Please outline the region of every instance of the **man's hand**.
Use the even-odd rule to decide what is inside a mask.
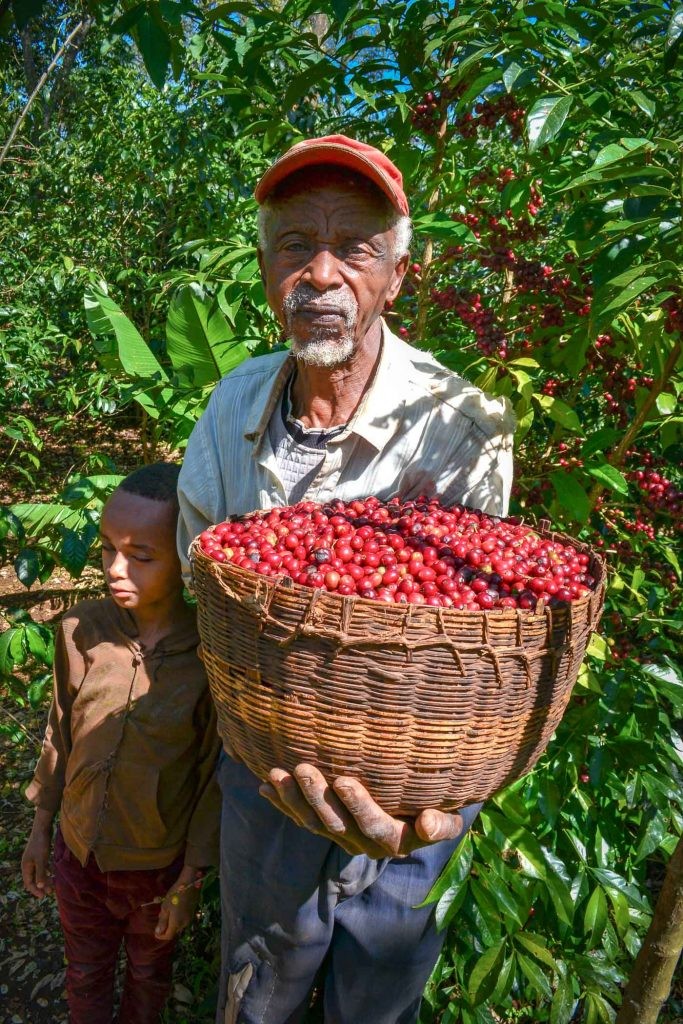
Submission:
[[[195,884],[202,876],[202,872],[192,867],[185,866],[175,882],[168,891],[161,905],[158,921],[155,930],[155,938],[161,941],[168,941],[181,932],[190,924],[194,916],[199,896],[199,890]]]
[[[423,810],[412,823],[392,817],[381,809],[362,784],[353,778],[341,777],[330,786],[317,768],[307,764],[299,764],[291,774],[281,769],[273,769],[269,774],[269,782],[261,785],[260,793],[282,812],[309,831],[328,837],[350,854],[365,854],[375,859],[405,856],[417,848],[443,840],[457,838],[464,828],[460,814],[448,814],[432,809]]]
[[[40,812],[37,812],[29,839],[23,853],[21,861],[21,867],[23,883],[26,890],[39,899],[52,894],[54,887],[53,877],[50,868],[51,838],[51,827],[52,815],[46,820],[41,820]]]

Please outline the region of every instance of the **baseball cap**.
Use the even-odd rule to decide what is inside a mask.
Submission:
[[[389,158],[377,148],[343,135],[331,135],[302,141],[294,145],[267,170],[256,186],[255,197],[259,204],[263,203],[276,186],[293,173],[303,168],[323,164],[330,164],[350,169],[364,176],[376,185],[387,197],[394,208],[403,215],[408,215],[409,209],[407,199],[403,190],[402,174]]]

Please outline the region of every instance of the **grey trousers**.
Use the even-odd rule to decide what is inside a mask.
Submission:
[[[223,795],[221,837],[222,964],[216,1024],[297,1024],[306,1013],[314,980],[324,962],[324,1024],[413,1024],[417,1020],[422,993],[445,938],[436,931],[433,906],[418,908],[481,807],[478,803],[462,810],[463,832],[457,839],[428,846],[405,858],[376,860],[363,856],[350,856],[333,843],[300,828],[258,795],[258,780],[248,769],[222,754],[217,772]]]

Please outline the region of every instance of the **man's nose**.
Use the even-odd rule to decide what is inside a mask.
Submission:
[[[304,271],[303,280],[309,283],[318,291],[323,292],[328,289],[342,286],[344,282],[340,272],[339,261],[332,251],[326,248],[319,248],[311,258]]]

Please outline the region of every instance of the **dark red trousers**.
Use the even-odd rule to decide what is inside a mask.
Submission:
[[[65,943],[66,967],[66,988],[71,1024],[112,1024],[113,1016],[115,970],[122,941],[126,951],[126,969],[118,1024],[156,1024],[171,987],[173,958],[176,941],[161,942],[154,935],[160,904],[140,905],[166,892],[177,878],[183,863],[182,856],[168,867],[158,870],[100,871],[92,854],[84,868],[65,845],[61,831],[57,830],[54,854],[55,888]]]

